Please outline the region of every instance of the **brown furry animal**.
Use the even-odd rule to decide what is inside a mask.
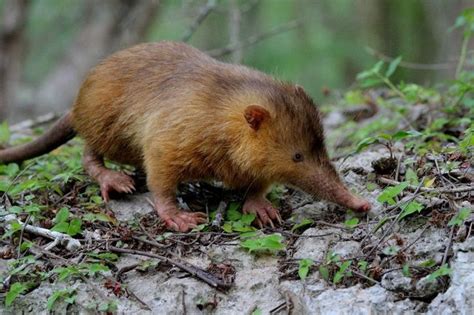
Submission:
[[[371,208],[368,202],[351,194],[341,182],[326,153],[320,114],[310,98],[301,87],[278,81],[265,74],[242,66],[220,62],[183,43],[162,42],[143,44],[115,53],[91,70],[81,87],[72,111],[66,115],[46,134],[29,144],[0,151],[0,162],[21,161],[47,152],[72,138],[76,132],[85,140],[84,165],[86,170],[100,185],[103,198],[107,202],[111,191],[131,193],[134,189],[134,182],[128,175],[105,168],[103,158],[135,166],[146,171],[148,188],[154,194],[156,210],[169,228],[178,231],[186,231],[206,221],[206,214],[184,212],[177,208],[175,197],[176,186],[183,181],[212,178],[222,181],[230,188],[245,188],[248,192],[242,212],[256,214],[258,224],[271,224],[281,220],[278,212],[265,197],[271,184],[277,182],[296,186],[309,193],[357,211],[367,211]]]

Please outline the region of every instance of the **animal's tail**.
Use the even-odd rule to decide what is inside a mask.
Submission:
[[[62,117],[45,133],[33,141],[29,143],[15,147],[0,150],[0,163],[20,162],[29,159],[42,155],[51,151],[73,138],[77,134],[72,127],[72,115],[70,111]]]

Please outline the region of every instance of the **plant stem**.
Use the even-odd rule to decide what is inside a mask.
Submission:
[[[405,99],[405,94],[396,87],[388,78],[377,72],[374,73],[392,90],[402,98]]]
[[[456,69],[455,78],[458,79],[461,71],[463,68],[467,53],[468,44],[472,33],[469,29],[467,33],[464,37],[461,50],[460,58]]]

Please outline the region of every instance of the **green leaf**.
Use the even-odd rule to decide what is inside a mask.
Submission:
[[[405,176],[406,181],[410,184],[413,185],[418,186],[419,184],[419,182],[418,177],[416,173],[412,168],[408,168],[406,171]]]
[[[67,233],[67,232],[69,228],[69,223],[65,222],[61,222],[57,224],[50,230],[62,233]]]
[[[342,263],[339,269],[335,274],[333,279],[333,283],[336,284],[340,282],[344,277],[347,273],[346,272],[347,268],[351,265],[352,261],[349,260]]]
[[[407,216],[409,215],[417,212],[417,213],[421,212],[424,208],[424,206],[416,201],[412,201],[410,202],[404,206],[402,206],[403,211],[400,217],[400,221],[401,220]]]
[[[240,245],[244,248],[249,250],[249,252],[260,251],[265,251],[276,252],[285,249],[285,245],[282,243],[283,237],[278,233],[273,234],[261,237],[260,238],[248,239],[244,241],[241,241]]]
[[[256,217],[255,214],[243,214],[240,220],[242,223],[243,224],[247,225],[251,225],[253,221],[254,221]]]
[[[105,272],[109,271],[109,269],[108,267],[98,263],[94,263],[89,265],[88,266],[88,271],[90,276],[93,276],[100,272]]]
[[[226,220],[229,221],[238,221],[242,216],[241,212],[239,210],[240,207],[239,203],[232,202],[234,203],[230,203],[229,207],[226,213]]]
[[[64,207],[60,209],[56,215],[54,221],[56,223],[66,222],[69,217],[69,210],[66,208]]]
[[[356,153],[358,153],[362,151],[365,148],[372,144],[377,143],[378,143],[379,140],[375,137],[368,137],[362,140],[357,144]]]
[[[448,222],[448,226],[452,226],[454,225],[461,226],[464,222],[467,218],[468,219],[471,214],[471,210],[467,208],[461,208],[458,213]]]
[[[351,229],[356,227],[359,223],[359,219],[355,217],[350,219],[349,219],[344,222],[344,225],[349,228]]]
[[[76,218],[73,218],[70,223],[66,233],[71,236],[73,236],[81,232],[82,221],[80,219]]]
[[[301,280],[305,280],[309,272],[309,268],[313,265],[313,261],[310,259],[301,259],[299,263],[299,267],[298,274]]]
[[[402,268],[402,274],[406,277],[411,277],[411,275],[410,271],[409,266],[408,264],[404,264]]]
[[[376,63],[370,71],[374,72],[375,73],[380,73],[381,70],[384,64],[384,61],[380,60],[380,61]]]
[[[383,249],[383,253],[388,256],[394,256],[399,253],[400,248],[399,246],[393,245],[391,246],[389,246]]]
[[[321,276],[324,280],[329,281],[329,271],[327,266],[325,265],[321,265],[319,268],[319,272]]]
[[[303,219],[301,222],[294,225],[291,230],[293,232],[301,228],[306,227],[314,223],[314,221],[310,219]]]
[[[261,315],[263,314],[261,309],[257,308],[250,314],[253,315]]]
[[[21,207],[17,206],[13,206],[9,208],[8,207],[8,212],[16,214],[18,214],[24,211],[23,210]]]
[[[395,141],[397,141],[405,138],[421,136],[423,134],[415,130],[411,130],[409,131],[399,131],[392,135],[391,138]]]
[[[433,259],[431,258],[419,264],[419,266],[427,268],[430,268],[436,265],[436,261]]]
[[[58,290],[60,291],[56,291],[48,298],[47,303],[47,308],[50,312],[52,310],[55,303],[59,298],[64,296],[64,295],[68,294],[67,290]]]
[[[449,268],[448,264],[445,264],[429,275],[427,280],[428,282],[432,282],[436,280],[438,277],[450,275],[452,272],[451,268]]]
[[[232,233],[233,231],[232,227],[232,223],[230,222],[225,222],[222,226],[223,231],[227,233]]]
[[[16,298],[21,294],[26,291],[28,287],[26,284],[18,282],[17,282],[13,284],[12,284],[5,298],[5,304],[7,307],[11,306],[11,305]]]
[[[396,70],[402,59],[402,57],[400,56],[398,57],[392,61],[391,61],[385,74],[385,77],[390,77]]]
[[[365,270],[366,272],[368,266],[368,262],[366,261],[359,261],[358,264],[359,269],[365,273]]]
[[[384,189],[377,199],[380,203],[386,202],[391,205],[393,205],[396,203],[394,199],[397,196],[409,185],[408,182],[404,182],[392,187],[388,187]]]
[[[16,175],[17,175],[20,169],[17,163],[11,163],[7,165],[0,165],[0,174],[3,174],[8,176],[8,177],[12,178]]]

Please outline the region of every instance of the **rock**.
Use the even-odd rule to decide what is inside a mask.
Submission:
[[[400,314],[414,312],[419,303],[407,299],[399,301],[396,295],[377,285],[366,289],[362,288],[358,285],[349,288],[339,289],[329,289],[320,294],[314,299],[310,300],[310,304],[306,306],[311,310],[312,314]]]
[[[382,278],[381,284],[384,288],[391,291],[399,292],[403,292],[407,293],[413,291],[415,286],[411,278],[404,276],[400,270],[396,270],[386,273]]]
[[[335,212],[338,206],[334,204],[322,201],[317,201],[310,203],[295,209],[292,214],[292,220],[295,222],[300,222],[305,219],[311,219],[314,221],[323,220],[329,216],[334,212]]]
[[[354,257],[360,254],[360,250],[361,246],[359,242],[353,241],[343,241],[335,244],[331,249],[333,253],[339,255],[341,259],[346,259]]]
[[[442,291],[444,286],[443,281],[440,280],[442,279],[437,279],[433,281],[429,281],[429,276],[426,276],[417,281],[414,294],[412,294],[418,298],[423,298],[428,299],[435,296],[440,292]]]
[[[303,259],[307,258],[311,259],[315,262],[320,262],[325,260],[329,247],[333,242],[337,241],[342,233],[340,229],[333,228],[320,230],[321,229],[311,228],[306,230],[298,240],[295,245],[296,250],[292,258],[299,259]],[[316,235],[323,235],[320,237],[313,237]]]
[[[474,240],[471,238],[465,242],[467,242],[466,247],[461,246],[457,246],[457,251],[451,262],[451,267],[452,273],[450,286],[446,292],[437,296],[428,307],[428,314],[471,314],[474,309],[474,273],[472,272],[474,269],[474,252],[462,252],[461,249],[472,248]]]
[[[324,126],[326,130],[334,129],[345,123],[347,119],[341,111],[330,111],[325,117],[323,121]]]
[[[144,215],[154,211],[153,207],[149,203],[146,198],[152,200],[152,196],[151,193],[144,193],[146,194],[141,194],[125,195],[122,199],[116,200],[110,200],[109,205],[114,213],[116,218],[120,221],[128,221],[132,219],[138,215]]]
[[[420,263],[428,259],[433,259],[437,262],[441,262],[447,242],[449,238],[446,231],[443,229],[439,229],[431,227],[426,229],[421,238],[419,239],[420,231],[416,231],[411,233],[404,233],[406,239],[405,243],[408,244],[412,243],[414,240],[418,239],[411,248],[414,258],[413,262]]]
[[[381,158],[389,156],[389,154],[386,148],[374,148],[373,150],[361,152],[355,155],[350,156],[345,159],[340,159],[335,163],[337,168],[340,172],[344,173],[350,170],[362,170],[365,174],[371,173],[374,171],[372,166],[372,162],[381,159]]]

